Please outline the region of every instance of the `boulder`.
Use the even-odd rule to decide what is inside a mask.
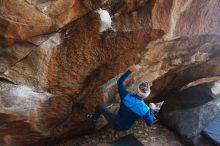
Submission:
[[[159,113],[159,119],[168,126],[174,130],[180,135],[182,140],[186,143],[196,146],[203,146],[212,145],[208,140],[201,136],[201,132],[206,126],[220,111],[220,81],[215,82],[206,83],[191,87],[167,97],[163,104]]]

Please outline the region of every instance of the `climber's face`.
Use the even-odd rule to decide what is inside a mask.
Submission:
[[[138,90],[139,96],[140,94],[142,98],[147,98],[149,96],[150,92],[150,86],[151,84],[149,82],[145,81],[141,81],[138,85]]]
[[[146,93],[150,88],[150,86],[148,82],[146,81],[142,81],[139,85],[139,87],[138,87],[141,92]]]

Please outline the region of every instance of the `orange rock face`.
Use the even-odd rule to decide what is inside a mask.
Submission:
[[[171,90],[185,85],[195,80],[207,77],[219,76],[220,28],[220,4],[218,0],[206,1],[180,0],[98,0],[58,0],[54,1],[44,0],[0,0],[0,7],[0,131],[0,145],[31,145],[39,142],[62,138],[69,135],[78,135],[90,130],[94,130],[94,124],[86,121],[84,117],[86,113],[94,110],[95,106],[99,103],[105,102],[118,95],[112,79],[125,70],[132,64],[141,64],[142,72],[135,74],[130,82],[140,78],[144,78],[153,82],[151,100],[160,100],[168,94]]]
[[[11,45],[17,41],[26,40],[31,37],[42,35],[56,31],[64,26],[69,23],[84,15],[90,11],[96,8],[101,1],[93,2],[82,2],[79,0],[64,0],[53,1],[45,0],[46,1],[38,0],[24,0],[20,1],[6,0],[2,0],[0,5],[1,5],[0,12],[1,10],[1,29],[4,33],[1,36],[2,42],[1,46]]]

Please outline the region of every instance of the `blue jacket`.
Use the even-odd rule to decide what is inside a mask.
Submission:
[[[135,121],[139,119],[141,117],[143,117],[146,123],[150,126],[154,125],[153,124],[154,118],[154,111],[147,106],[142,98],[127,91],[124,85],[124,82],[127,77],[131,74],[131,71],[128,70],[121,76],[117,82],[119,93],[121,100],[120,108],[116,117],[117,126],[121,129],[124,130],[131,128]]]

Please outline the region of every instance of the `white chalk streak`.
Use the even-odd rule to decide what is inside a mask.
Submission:
[[[220,94],[220,81],[216,81],[218,82],[215,82],[211,89],[212,93],[216,95],[219,94]]]
[[[112,23],[111,16],[110,16],[108,11],[100,9],[95,11],[100,15],[101,22],[101,26],[99,32],[101,33],[109,29],[112,29]]]

